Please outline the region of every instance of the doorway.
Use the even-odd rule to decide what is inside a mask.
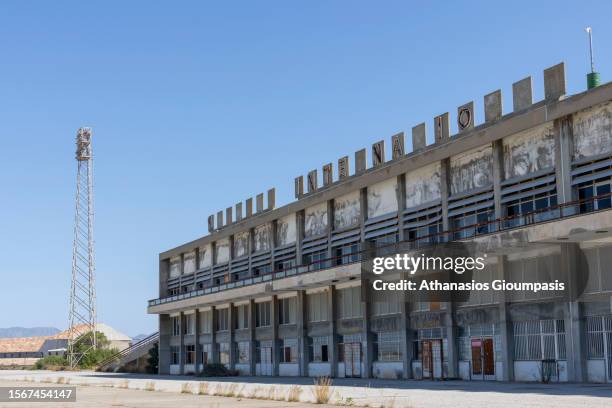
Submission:
[[[478,380],[495,380],[494,344],[493,342],[493,338],[471,338],[471,354],[472,358],[471,365],[471,378]]]

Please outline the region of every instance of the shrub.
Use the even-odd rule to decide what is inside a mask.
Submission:
[[[327,404],[331,397],[331,391],[332,379],[329,377],[319,377],[315,379],[314,384],[313,394],[315,398],[316,404]]]
[[[51,356],[47,356],[40,359],[35,363],[35,369],[54,370],[63,370],[68,366],[68,362],[66,358],[62,356],[57,356],[53,355]]]
[[[222,364],[212,363],[214,364],[205,364],[202,371],[198,376],[207,377],[218,377],[237,376],[239,371],[229,369]]]

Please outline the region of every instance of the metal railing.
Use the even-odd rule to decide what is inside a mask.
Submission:
[[[149,344],[153,344],[159,341],[159,332],[155,332],[127,348],[116,353],[99,363],[97,370],[102,371],[110,365],[121,360],[124,357],[128,355],[134,351],[140,348]]]
[[[552,221],[602,211],[609,210],[610,206],[595,208],[595,203],[602,203],[602,200],[612,199],[612,192],[588,198],[560,204],[522,214],[500,218],[423,236],[414,239],[404,240],[375,247],[378,251],[391,253],[400,244],[408,243],[411,249],[417,249],[445,242],[458,241],[514,229],[536,224],[541,224]],[[323,259],[286,269],[272,271],[261,275],[209,286],[192,291],[161,298],[149,300],[148,305],[153,306],[241,287],[283,278],[299,274],[312,272],[337,266],[361,262],[371,252],[372,248],[363,248],[365,243],[361,242],[359,251]]]

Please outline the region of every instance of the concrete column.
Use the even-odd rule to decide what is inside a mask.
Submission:
[[[160,336],[159,343],[159,354],[158,374],[163,374],[167,375],[170,374],[170,364],[171,360],[170,351],[170,341],[172,326],[171,317],[167,314],[159,314],[159,332]]]
[[[298,341],[299,357],[299,367],[300,376],[308,376],[308,364],[310,360],[307,333],[307,306],[306,302],[307,300],[305,290],[301,290],[297,292],[296,310],[297,308],[297,317],[296,321]]]
[[[447,302],[447,312],[444,317],[445,321],[445,326],[447,337],[447,350],[446,350],[448,365],[448,378],[455,378],[459,377],[458,364],[457,330],[455,320],[455,306],[453,302]]]
[[[498,292],[499,300],[499,324],[502,356],[501,357],[503,366],[502,371],[502,381],[514,381],[514,346],[512,326],[509,310],[509,303],[505,291]],[[507,257],[501,254],[498,258],[498,277],[501,279],[509,280],[509,272],[507,266]]]
[[[337,377],[338,355],[338,341],[336,319],[336,290],[334,285],[328,286],[327,294],[329,318],[330,336],[328,349],[330,366],[330,371],[331,377]]]
[[[360,221],[361,243],[365,242],[365,230],[364,226],[367,219],[367,210],[368,212],[367,205],[367,188],[361,188],[360,191]],[[362,245],[362,250],[364,249]]]
[[[442,227],[443,231],[448,231],[450,227],[448,215],[448,198],[450,194],[450,159],[445,159],[441,161],[440,188],[441,199],[442,219]],[[443,236],[443,238],[448,240],[451,238],[448,236]]]
[[[362,374],[362,378],[371,378],[372,374],[372,364],[375,358],[374,353],[374,336],[371,332],[370,320],[372,303],[367,299],[368,301],[362,303],[362,314],[363,318],[362,335],[362,339],[365,343],[363,350],[363,357],[364,371]]]
[[[581,308],[581,304],[577,301],[571,300],[576,298],[577,293],[578,259],[580,249],[578,243],[567,243],[565,244],[560,244],[561,250],[561,265],[562,271],[567,277],[569,298],[565,310],[566,353],[568,369],[568,381],[573,382],[581,382],[586,381],[586,346],[585,323]]]
[[[180,350],[179,354],[180,374],[185,374],[184,368],[186,355],[185,354],[185,344],[184,340],[185,334],[184,335],[185,321],[185,316],[183,312],[180,312],[179,320],[180,324]]]
[[[305,225],[305,215],[304,210],[296,212],[296,224],[297,222],[296,229],[296,265],[302,265],[303,261],[302,252],[302,245],[304,237]]]
[[[405,174],[402,174],[397,177],[398,191],[397,197],[398,201],[398,241],[402,241],[405,240],[404,233],[403,213],[405,209],[406,205],[406,195]]]
[[[167,260],[159,260],[159,298],[163,298],[168,296],[168,290],[167,281],[169,277],[169,264]]]
[[[235,366],[235,362],[237,358],[237,352],[236,348],[235,339],[236,316],[234,304],[230,302],[228,310],[228,319],[229,341],[229,349],[230,369],[234,370]]]
[[[211,306],[211,312],[211,356],[210,356],[212,363],[220,363],[219,354],[219,348],[216,340],[217,322],[217,315],[215,306]]]
[[[254,299],[249,299],[248,311],[249,319],[248,325],[249,333],[249,369],[250,375],[254,376],[256,373],[256,347],[255,333],[256,315],[255,304]]]
[[[403,358],[403,374],[402,378],[407,379],[413,378],[412,377],[411,363],[413,358],[413,331],[410,327],[410,310],[405,293],[400,307],[401,314],[400,318],[401,346]]]
[[[280,354],[280,346],[278,336],[278,303],[276,295],[273,295],[271,302],[271,313],[272,341],[272,357],[273,369],[272,376],[279,376]]]
[[[559,203],[564,203],[572,201],[573,197],[571,185],[571,161],[573,146],[573,132],[572,115],[555,120],[554,123],[555,154],[555,167],[557,194]],[[570,214],[571,209],[564,209],[564,214]]]
[[[495,218],[498,219],[503,217],[503,210],[501,202],[501,183],[504,177],[503,148],[502,140],[493,141],[492,148],[493,186],[494,194],[494,204]]]
[[[195,332],[194,336],[195,346],[195,370],[194,370],[196,374],[200,372],[199,366],[202,364],[202,357],[201,355],[202,347],[200,343],[200,334],[201,330],[200,313],[199,309],[196,309],[194,314],[195,322]]]

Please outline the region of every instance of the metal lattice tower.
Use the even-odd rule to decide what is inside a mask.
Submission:
[[[69,325],[69,336],[67,354],[70,367],[76,367],[81,359],[96,348],[96,338],[95,334],[96,320],[95,271],[93,229],[93,173],[92,134],[91,128],[79,128],[76,138],[77,182],[76,187],[72,274],[70,298]],[[75,344],[77,339],[85,345],[77,348]]]

